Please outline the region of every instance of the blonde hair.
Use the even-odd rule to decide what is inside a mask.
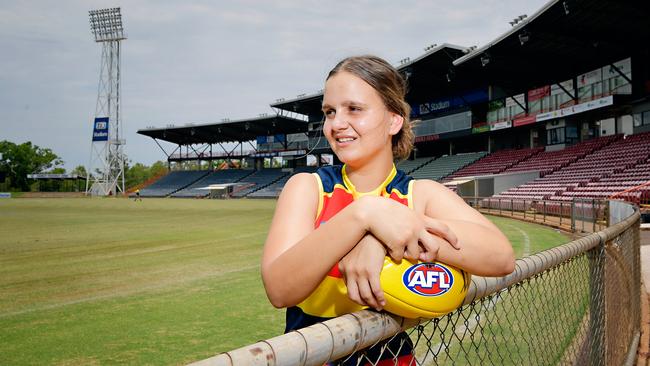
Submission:
[[[403,117],[404,121],[401,129],[397,134],[392,137],[392,150],[394,159],[399,160],[404,160],[408,158],[413,148],[414,135],[410,118],[410,105],[405,101],[406,89],[406,82],[402,76],[394,67],[384,60],[376,56],[368,55],[358,56],[349,57],[339,62],[329,73],[326,80],[342,71],[348,72],[360,78],[373,87],[381,97],[388,110]]]

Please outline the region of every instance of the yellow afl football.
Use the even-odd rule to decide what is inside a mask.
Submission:
[[[408,318],[434,318],[448,313],[456,309],[462,304],[471,280],[471,274],[449,265],[437,262],[429,263],[413,263],[407,260],[403,260],[399,263],[394,262],[390,257],[386,257],[380,277],[381,287],[384,292],[386,301],[385,310],[400,316]]]

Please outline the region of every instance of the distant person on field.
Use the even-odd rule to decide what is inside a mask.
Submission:
[[[326,80],[322,107],[324,118],[323,131],[333,151],[344,165],[323,167],[313,174],[302,173],[294,175],[286,184],[279,198],[265,245],[262,261],[262,275],[268,298],[275,307],[286,308],[286,332],[311,325],[329,318],[311,311],[312,295],[326,276],[343,276],[346,282],[349,298],[358,304],[381,310],[386,301],[378,279],[387,254],[397,261],[404,259],[429,262],[437,260],[481,276],[501,276],[514,271],[514,255],[510,243],[497,227],[443,185],[430,180],[415,180],[396,168],[393,161],[408,158],[413,146],[413,134],[409,120],[410,108],[405,100],[406,86],[403,78],[390,64],[374,55],[345,58],[330,72]],[[394,365],[393,352],[399,365],[415,364],[411,340],[404,332],[391,339],[378,364]],[[379,356],[383,342],[366,351],[373,363]],[[358,357],[352,356],[345,363],[356,364]]]
[[[138,189],[136,189],[135,194],[136,196],[134,201],[142,201],[140,193],[140,190]]]

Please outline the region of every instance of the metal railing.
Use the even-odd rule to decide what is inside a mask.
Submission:
[[[366,310],[343,316],[200,361],[194,365],[322,365],[333,360],[335,364],[378,365],[377,352],[366,352],[367,347],[393,355],[397,350],[386,346],[386,340],[396,339],[396,334],[406,330],[408,338],[401,337],[402,346],[412,346],[416,365],[444,365],[467,364],[535,365],[570,364],[610,365],[633,364],[639,339],[640,307],[639,211],[634,209],[629,217],[603,230],[589,234],[567,244],[517,260],[515,272],[507,276],[496,278],[474,276],[463,306],[450,314],[431,320],[414,320]]]
[[[604,229],[607,225],[608,206],[607,201],[588,198],[574,198],[570,200],[559,200],[492,198],[463,197],[466,202],[483,213],[488,214],[509,217],[521,220],[534,222],[563,229],[569,231],[587,233]]]
[[[645,206],[650,205],[650,181],[648,181],[633,187],[614,194],[609,197],[611,199],[620,199],[637,204],[638,205]]]

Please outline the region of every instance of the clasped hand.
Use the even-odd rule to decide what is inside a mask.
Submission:
[[[441,245],[449,245],[460,250],[457,237],[445,223],[416,213],[407,207],[392,200],[379,197],[371,203],[372,210],[369,216],[367,233],[355,247],[339,261],[339,268],[345,279],[349,298],[359,304],[381,310],[385,304],[385,298],[379,280],[385,257],[387,254],[397,262],[406,259],[413,261],[433,262],[436,258]]]

